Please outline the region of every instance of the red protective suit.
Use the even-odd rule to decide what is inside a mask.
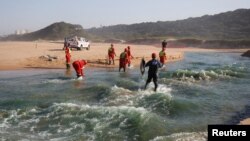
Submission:
[[[114,56],[116,55],[115,50],[113,47],[114,46],[111,46],[108,51],[109,60],[109,64],[111,64],[111,59],[113,62],[114,65]]]
[[[88,63],[84,60],[76,60],[78,61],[74,61],[72,64],[76,72],[77,77],[84,76],[83,67],[84,69],[84,66]]]
[[[65,55],[66,59],[66,64],[70,64],[70,60],[71,56],[70,54],[67,54]]]
[[[160,62],[163,64],[165,64],[166,59],[167,61],[165,50],[163,50],[159,52]]]
[[[70,60],[71,56],[70,52],[71,52],[69,48],[67,46],[65,50],[66,64],[70,64]]]
[[[65,48],[65,52],[66,64],[66,68],[69,69],[70,67],[70,60],[71,56],[70,52],[71,52],[68,46]]]
[[[131,63],[131,60],[133,57],[130,50],[130,47],[128,45],[127,54],[128,58],[127,61],[129,67]]]
[[[120,54],[119,67],[119,72],[121,68],[123,68],[125,73],[126,69],[126,65],[128,62],[128,57],[127,50],[126,50]]]

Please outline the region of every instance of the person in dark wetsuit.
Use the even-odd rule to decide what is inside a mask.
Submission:
[[[167,44],[166,40],[163,40],[162,44],[162,48],[166,48]]]
[[[152,78],[155,86],[154,91],[156,91],[158,86],[157,80],[158,76],[157,71],[158,73],[158,68],[161,68],[162,66],[162,65],[156,58],[156,54],[154,53],[152,53],[152,60],[148,61],[145,66],[145,67],[149,67],[148,73],[148,77],[145,85],[145,90],[147,86],[150,82],[151,82]]]

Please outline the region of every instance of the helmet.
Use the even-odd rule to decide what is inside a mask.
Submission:
[[[129,49],[130,49],[130,46],[126,47]]]
[[[156,58],[156,53],[152,53],[152,58]]]

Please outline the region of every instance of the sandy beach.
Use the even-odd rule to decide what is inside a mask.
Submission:
[[[65,53],[63,49],[63,44],[59,42],[49,42],[41,41],[39,42],[0,42],[0,60],[1,58],[0,66],[0,70],[8,70],[27,69],[31,68],[52,69],[61,69],[65,68]],[[107,52],[110,45],[109,43],[91,43],[90,50],[83,50],[79,51],[75,49],[72,50],[71,55],[72,57],[71,62],[78,59],[84,59],[88,61],[87,67],[118,67],[119,56],[122,51],[129,45],[131,48],[132,54],[134,58],[132,60],[132,65],[138,66],[140,62],[142,57],[143,57],[147,60],[151,59],[151,53],[155,52],[158,54],[161,49],[161,46],[143,45],[119,44],[114,44],[115,49],[116,53],[115,61],[115,65],[107,65]],[[185,47],[187,48],[166,48],[167,58],[167,62],[174,61],[178,61],[182,59],[186,52],[244,52],[249,49],[204,49]],[[250,120],[246,119],[238,124],[250,124]],[[52,61],[49,61],[48,58],[52,58]]]
[[[1,52],[0,53],[0,59],[2,60],[0,64],[0,70],[20,69],[29,68],[65,68],[65,54],[63,50],[62,51],[63,45],[62,43],[42,42],[1,42],[0,45]],[[107,51],[111,44],[103,43],[91,43],[91,47],[90,50],[83,50],[79,51],[73,48],[71,52],[72,59],[71,57],[71,62],[80,59],[84,59],[88,61],[88,66],[97,67],[118,67],[119,56],[122,51],[129,45],[125,44],[114,44],[116,54],[115,61],[115,65],[107,65]],[[132,64],[135,66],[139,64],[142,57],[145,57],[146,60],[149,60],[152,52],[159,53],[160,49],[153,46],[139,45],[130,45],[133,57]],[[180,60],[183,56],[183,51],[176,49],[168,49],[168,60],[173,61]],[[52,59],[52,61],[48,61],[48,56],[52,57],[56,57],[58,59]]]
[[[63,50],[63,44],[59,42],[49,42],[41,41],[39,42],[0,42],[0,60],[1,58],[0,66],[0,70],[26,69],[27,68],[42,68],[46,69],[53,68],[65,68],[65,54]],[[71,56],[72,56],[71,61],[72,62],[79,59],[84,59],[88,61],[88,66],[95,67],[118,67],[119,55],[127,46],[131,47],[132,54],[134,58],[132,60],[132,65],[138,66],[142,57],[143,57],[147,60],[150,60],[151,54],[154,52],[158,54],[161,49],[160,46],[142,45],[120,44],[114,44],[116,54],[115,61],[115,65],[107,65],[107,52],[110,45],[109,43],[91,43],[91,47],[90,50],[85,50],[77,51],[76,49],[72,49]],[[226,49],[220,50],[208,49],[190,48],[166,48],[167,58],[167,62],[173,61],[177,61],[182,59],[185,52],[212,52],[216,51],[227,52],[243,52],[248,49],[238,50],[240,49],[230,50],[224,50]],[[52,61],[48,61],[49,56],[51,58],[58,58],[56,59],[52,59]]]

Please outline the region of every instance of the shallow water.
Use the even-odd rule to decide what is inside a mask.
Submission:
[[[239,53],[187,53],[183,61],[168,64],[166,68],[159,71],[159,87],[157,92],[153,92],[153,84],[149,85],[147,90],[142,89],[145,83],[147,75],[141,76],[139,70],[135,67],[129,70],[125,73],[119,73],[117,69],[86,69],[86,77],[80,81],[74,79],[76,73],[72,70],[68,72],[64,70],[29,70],[7,71],[0,71],[0,140],[56,140],[60,141],[71,140],[79,141],[80,140],[117,140],[140,140],[145,141],[152,140],[156,141],[169,140],[206,140],[206,132],[208,124],[234,124],[233,120],[239,112],[244,111],[250,102],[250,77],[249,73],[250,59],[241,57]]]

